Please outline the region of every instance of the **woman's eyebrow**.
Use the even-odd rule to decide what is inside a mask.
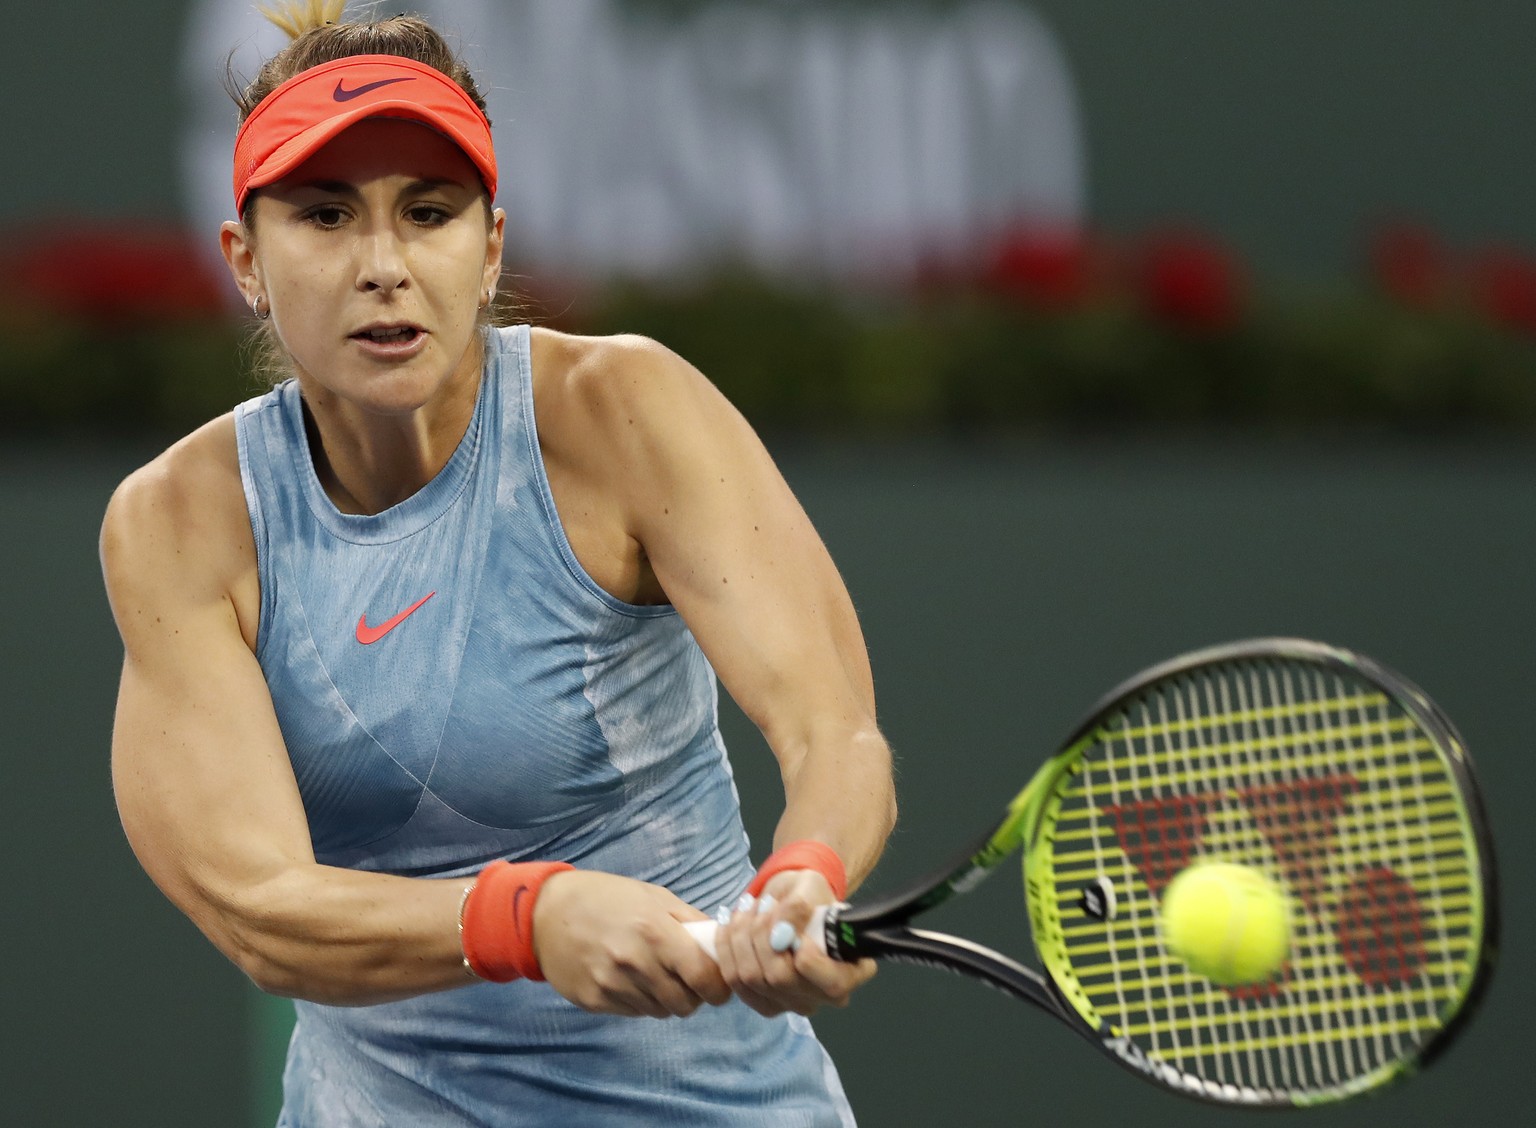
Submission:
[[[290,190],[311,190],[330,195],[340,195],[355,196],[359,194],[358,186],[343,180],[317,178],[295,182],[290,185]],[[463,188],[467,185],[461,180],[452,176],[414,179],[402,189],[402,194],[411,194],[449,188]]]
[[[349,195],[354,196],[358,194],[358,188],[349,182],[338,180],[312,179],[292,183],[288,186],[291,191],[310,190],[329,195]]]
[[[413,194],[443,189],[463,189],[469,186],[464,181],[451,177],[441,177],[439,178],[424,178],[413,181],[404,188],[402,194]]]
[[[428,192],[473,192],[473,185],[456,177],[422,177],[421,180],[413,180],[399,191],[399,195],[424,195]]]

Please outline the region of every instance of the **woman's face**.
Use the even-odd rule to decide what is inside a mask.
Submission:
[[[499,211],[490,222],[482,201],[483,188],[472,163],[452,141],[422,124],[399,119],[366,119],[343,132],[287,177],[258,193],[252,233],[226,223],[224,238],[226,256],[248,298],[260,293],[270,303],[272,324],[302,379],[372,413],[399,414],[419,409],[459,378],[476,379],[479,360],[477,314],[500,273],[504,217]]]

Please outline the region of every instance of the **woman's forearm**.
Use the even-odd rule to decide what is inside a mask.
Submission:
[[[891,754],[885,739],[871,726],[848,734],[812,736],[802,753],[781,755],[781,761],[793,764],[793,772],[786,772],[786,806],[775,830],[775,846],[801,839],[812,839],[826,843],[838,853],[846,869],[851,891],[874,869],[896,821],[896,807]]]
[[[441,880],[398,877],[318,865],[301,865],[283,871],[191,913],[213,940],[264,992],[336,1005],[365,1005],[448,989],[471,981],[464,968],[458,929],[458,911],[471,878]]]

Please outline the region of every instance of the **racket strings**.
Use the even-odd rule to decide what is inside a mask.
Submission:
[[[1068,968],[1072,997],[1151,1056],[1208,1084],[1295,1095],[1348,1089],[1416,1052],[1457,1008],[1471,977],[1481,922],[1476,854],[1459,791],[1436,741],[1405,708],[1371,684],[1312,664],[1273,659],[1230,663],[1153,685],[1105,725],[1058,796],[1051,860],[1061,921],[1053,966]],[[1288,891],[1293,907],[1293,938],[1287,962],[1268,983],[1223,989],[1191,971],[1164,947],[1158,926],[1159,898],[1174,874],[1203,857],[1256,866]],[[1083,908],[1082,890],[1095,880],[1112,883],[1114,916],[1100,920]]]

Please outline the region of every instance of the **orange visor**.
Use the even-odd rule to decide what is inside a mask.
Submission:
[[[453,140],[472,161],[492,199],[497,190],[497,169],[489,121],[464,90],[436,68],[394,55],[362,55],[344,58],[306,70],[274,89],[242,123],[235,142],[233,183],[237,212],[242,212],[250,191],[282,179],[345,129],[365,118],[387,116],[422,122]]]

